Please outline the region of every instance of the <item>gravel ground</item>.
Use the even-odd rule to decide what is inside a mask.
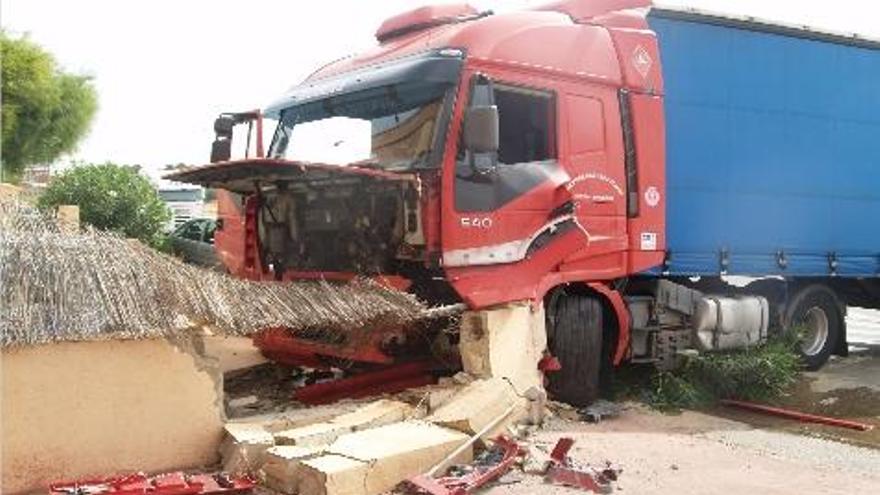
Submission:
[[[631,403],[621,416],[595,425],[556,419],[534,437],[534,443],[549,450],[561,436],[572,436],[576,442],[572,457],[576,462],[600,465],[608,459],[624,469],[614,493],[648,494],[703,495],[742,493],[786,495],[800,493],[842,494],[880,494],[880,428],[865,432],[801,423],[723,408],[716,409],[710,414],[686,411],[679,415],[667,415]],[[780,399],[780,405],[809,412],[847,418],[880,425],[880,311],[851,308],[847,319],[851,357],[833,359],[820,371],[806,374],[790,394]],[[494,486],[487,494],[550,494],[583,493],[572,489],[547,485],[538,476],[521,475],[506,477],[515,483]]]
[[[561,436],[572,436],[576,442],[571,456],[576,462],[600,465],[607,460],[622,466],[623,472],[616,486],[616,492],[640,494],[686,494],[703,495],[740,493],[771,494],[817,493],[828,494],[859,494],[880,493],[880,451],[801,435],[755,429],[745,423],[694,412],[671,416],[652,411],[638,405],[631,405],[620,417],[596,425],[553,419],[547,429],[535,435],[535,444],[549,449]],[[537,476],[523,475],[508,477],[516,482],[496,486],[485,493],[541,494],[584,493],[571,489],[547,485]]]

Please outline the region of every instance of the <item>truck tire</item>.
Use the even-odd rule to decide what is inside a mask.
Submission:
[[[786,309],[785,318],[785,327],[787,331],[796,330],[800,332],[800,346],[799,350],[805,367],[809,370],[817,370],[823,366],[837,346],[838,340],[843,333],[844,317],[841,306],[835,293],[830,289],[821,285],[808,285],[799,290],[790,301]]]
[[[554,304],[552,323],[548,328],[548,347],[561,364],[562,369],[548,374],[548,390],[554,398],[577,407],[589,405],[599,397],[602,362],[602,335],[603,323],[602,306],[599,300],[589,296],[572,294],[563,296]]]

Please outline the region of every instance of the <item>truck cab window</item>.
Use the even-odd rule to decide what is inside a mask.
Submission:
[[[498,108],[499,116],[500,145],[498,155],[498,164],[513,164],[548,160],[555,158],[553,123],[553,98],[551,93],[499,85],[495,87],[494,100]]]
[[[498,109],[499,145],[497,152],[473,153],[464,148],[462,134],[456,159],[455,192],[455,204],[457,211],[495,211],[543,182],[559,168],[556,158],[555,96],[552,91],[510,85],[498,82],[490,83],[479,80],[473,85],[468,105],[475,106],[495,105]]]

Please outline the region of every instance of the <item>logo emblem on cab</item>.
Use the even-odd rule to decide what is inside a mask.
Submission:
[[[659,190],[654,186],[650,186],[645,190],[644,194],[644,198],[647,205],[651,207],[655,207],[659,204],[661,197]]]
[[[634,50],[632,56],[632,63],[634,67],[643,78],[646,78],[653,64],[653,61],[648,51],[642,45],[638,45]]]

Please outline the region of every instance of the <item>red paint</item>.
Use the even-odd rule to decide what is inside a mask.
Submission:
[[[562,369],[560,361],[554,356],[547,354],[545,354],[541,359],[538,364],[538,369],[543,372],[547,372],[558,371]]]

